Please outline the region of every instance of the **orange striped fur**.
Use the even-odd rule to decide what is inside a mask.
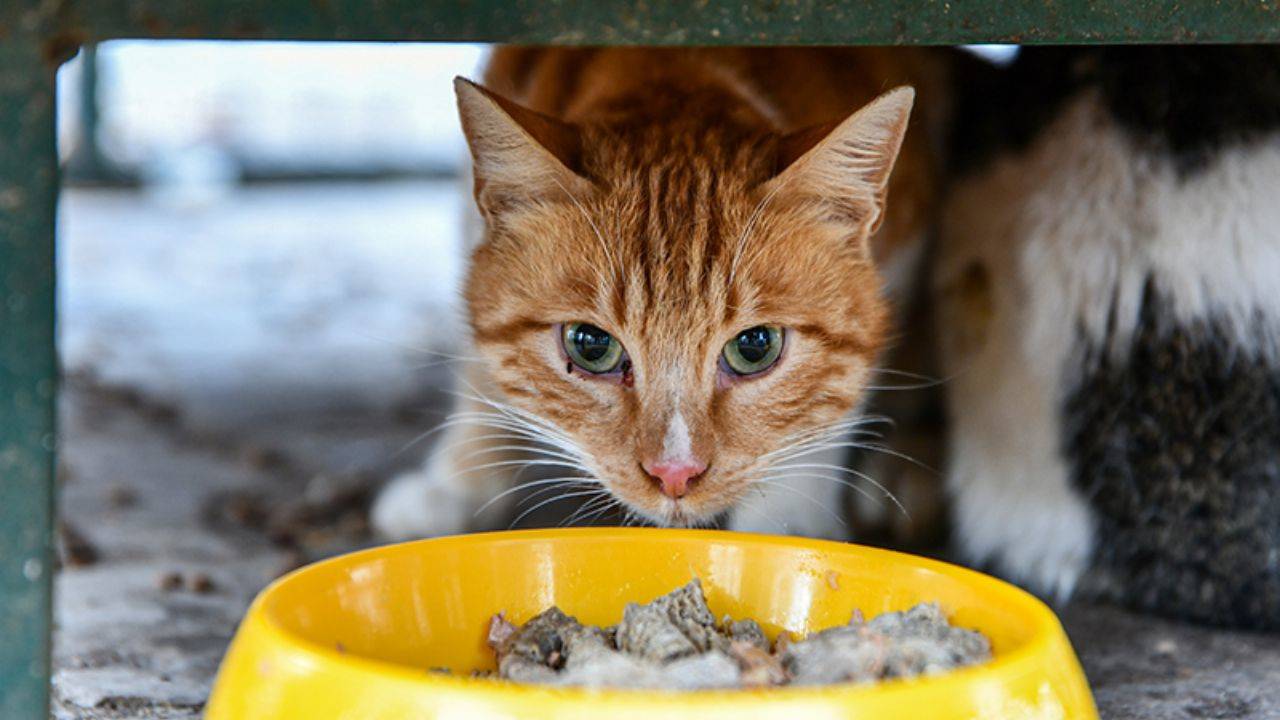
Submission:
[[[464,292],[476,348],[486,362],[471,378],[476,387],[553,427],[568,440],[603,487],[630,510],[658,524],[705,524],[736,505],[769,470],[763,456],[811,429],[843,419],[860,403],[870,369],[884,346],[893,315],[878,268],[919,241],[932,218],[937,186],[930,126],[941,111],[924,103],[906,132],[913,94],[905,85],[927,93],[940,83],[937,58],[929,51],[848,49],[503,49],[495,51],[481,86],[458,82],[459,106],[474,159],[476,197],[487,231],[473,256]],[[628,383],[593,377],[568,363],[555,328],[568,322],[590,322],[621,340],[633,363]],[[725,343],[746,328],[767,323],[786,327],[786,348],[776,367],[756,378],[727,379],[717,360]],[[664,452],[678,414],[691,452],[709,466],[681,499],[663,496],[641,463]],[[471,486],[443,478],[427,478],[484,501],[511,481]],[[479,462],[459,458],[433,466],[456,474]],[[472,432],[469,453],[488,442],[466,428],[452,431],[457,440]]]

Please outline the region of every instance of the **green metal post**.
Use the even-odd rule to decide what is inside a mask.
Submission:
[[[75,126],[77,135],[72,142],[72,149],[64,167],[64,174],[72,180],[93,183],[122,182],[128,179],[120,177],[121,173],[104,158],[99,141],[98,132],[100,125],[98,62],[96,45],[90,44],[82,47],[79,54],[80,76],[78,91],[78,121]]]
[[[54,97],[55,67],[45,61],[39,44],[13,36],[0,40],[0,719],[9,720],[47,718],[49,695],[53,523],[56,366],[54,328],[54,221],[58,186]]]

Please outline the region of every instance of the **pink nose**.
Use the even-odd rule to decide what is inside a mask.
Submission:
[[[644,470],[658,482],[663,493],[673,498],[681,498],[687,493],[689,484],[707,470],[707,465],[701,461],[690,459],[673,461],[662,461],[643,464]]]

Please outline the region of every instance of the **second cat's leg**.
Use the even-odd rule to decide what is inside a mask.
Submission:
[[[461,397],[454,409],[452,424],[444,431],[423,466],[394,478],[379,494],[372,508],[371,521],[376,531],[386,538],[399,540],[452,534],[506,527],[512,508],[513,493],[485,506],[517,483],[523,453],[508,448],[520,442],[511,438],[512,432],[484,424],[478,414],[495,412],[490,406],[470,397]],[[471,386],[478,386],[480,370],[466,372]]]
[[[769,484],[761,483],[754,486],[731,513],[728,525],[729,530],[767,534],[782,534],[841,540],[849,537],[850,531],[843,513],[845,505],[843,501],[847,473],[834,469],[847,467],[847,450],[842,448],[822,448],[791,461],[787,464],[812,467],[780,468],[772,472]]]

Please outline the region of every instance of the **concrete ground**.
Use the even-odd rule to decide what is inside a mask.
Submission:
[[[67,376],[63,397],[61,461],[62,569],[56,582],[55,716],[61,718],[198,717],[222,654],[252,596],[273,577],[306,561],[369,544],[363,511],[374,483],[421,457],[416,439],[445,413],[450,362],[438,353],[453,348],[457,199],[453,184],[398,183],[377,185],[273,187],[242,191],[192,207],[135,194],[73,190],[63,199],[62,347]],[[1108,608],[1078,605],[1062,609],[1062,617],[1085,666],[1105,718],[1280,718],[1280,637],[1186,626]]]

